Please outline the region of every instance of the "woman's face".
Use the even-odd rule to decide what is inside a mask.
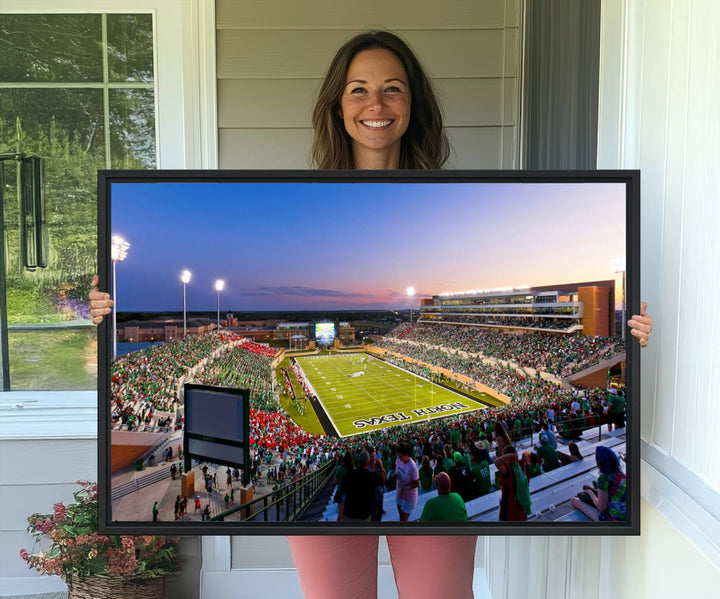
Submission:
[[[402,63],[391,51],[382,49],[360,51],[350,63],[340,104],[345,128],[352,140],[353,155],[356,163],[370,157],[377,159],[387,158],[399,160],[401,139],[409,126],[411,103],[411,95],[408,78]]]

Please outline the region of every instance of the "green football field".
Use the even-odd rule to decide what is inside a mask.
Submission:
[[[482,404],[365,354],[359,353],[341,355],[301,357],[297,360],[341,437],[413,422],[425,421],[429,419],[485,408]],[[492,397],[487,394],[487,401],[493,401]]]

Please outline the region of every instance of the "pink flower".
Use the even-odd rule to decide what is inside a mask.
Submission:
[[[20,554],[21,558],[26,562],[29,562],[29,558],[30,556],[26,549],[25,550],[24,548],[20,550]]]
[[[52,530],[53,526],[53,522],[50,520],[45,520],[41,518],[37,518],[35,522],[35,528],[43,534],[48,534]]]
[[[45,560],[44,567],[45,571],[49,574],[56,574],[58,575],[63,573],[63,566],[61,558],[57,557],[58,558],[49,558]]]
[[[62,502],[54,504],[54,514],[53,519],[57,522],[64,521],[66,513],[66,508]]]
[[[129,575],[134,573],[137,563],[134,552],[122,549],[110,549],[108,552],[108,573],[115,575]]]
[[[135,542],[133,538],[131,537],[123,536],[121,539],[122,547],[126,549],[134,549],[135,547]]]

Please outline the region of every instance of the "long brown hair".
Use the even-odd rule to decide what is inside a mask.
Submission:
[[[393,53],[403,65],[407,74],[412,99],[409,125],[401,140],[400,169],[440,169],[449,157],[449,145],[442,127],[442,113],[429,78],[409,46],[397,36],[387,31],[370,31],[355,36],[343,45],[334,56],[321,86],[312,116],[314,135],[312,147],[312,162],[318,168],[327,170],[336,169],[354,169],[351,143],[340,114],[340,99],[345,86],[348,68],[354,57],[363,50],[384,49]]]

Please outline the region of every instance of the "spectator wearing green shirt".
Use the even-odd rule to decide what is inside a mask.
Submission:
[[[530,414],[526,413],[525,418],[523,422],[523,436],[530,435],[533,431],[534,421]]]
[[[541,445],[537,449],[537,456],[541,463],[543,471],[547,472],[556,469],[559,465],[559,461],[557,453],[549,444],[547,435],[545,433],[541,433],[539,437]]]
[[[429,457],[426,454],[422,459],[421,466],[419,470],[420,482],[420,487],[423,492],[427,492],[431,490],[434,477],[433,469],[432,468]]]
[[[528,479],[540,475],[542,472],[537,454],[528,450],[524,453],[523,460],[523,465],[525,473]]]
[[[492,485],[489,464],[489,455],[487,450],[480,450],[476,449],[472,451],[472,467],[471,471],[474,478],[474,487],[477,496],[482,496],[488,493]]]
[[[608,428],[611,432],[615,424],[615,429],[622,428],[625,426],[624,414],[625,402],[624,398],[620,396],[616,390],[612,389],[607,397],[608,403],[608,419],[609,423]]]
[[[451,492],[451,481],[449,475],[442,471],[436,478],[436,484],[438,491],[438,496],[429,500],[426,502],[421,516],[419,521],[468,521],[467,513],[463,499],[456,493]]]
[[[513,424],[514,426],[514,438],[518,440],[522,437],[523,428],[523,424],[522,421],[519,416],[516,416],[516,417]]]
[[[459,428],[455,426],[450,432],[450,443],[455,447],[460,443],[461,439],[461,432]]]
[[[444,448],[445,453],[443,463],[444,469],[447,473],[454,466],[453,451],[451,444],[446,444]]]

